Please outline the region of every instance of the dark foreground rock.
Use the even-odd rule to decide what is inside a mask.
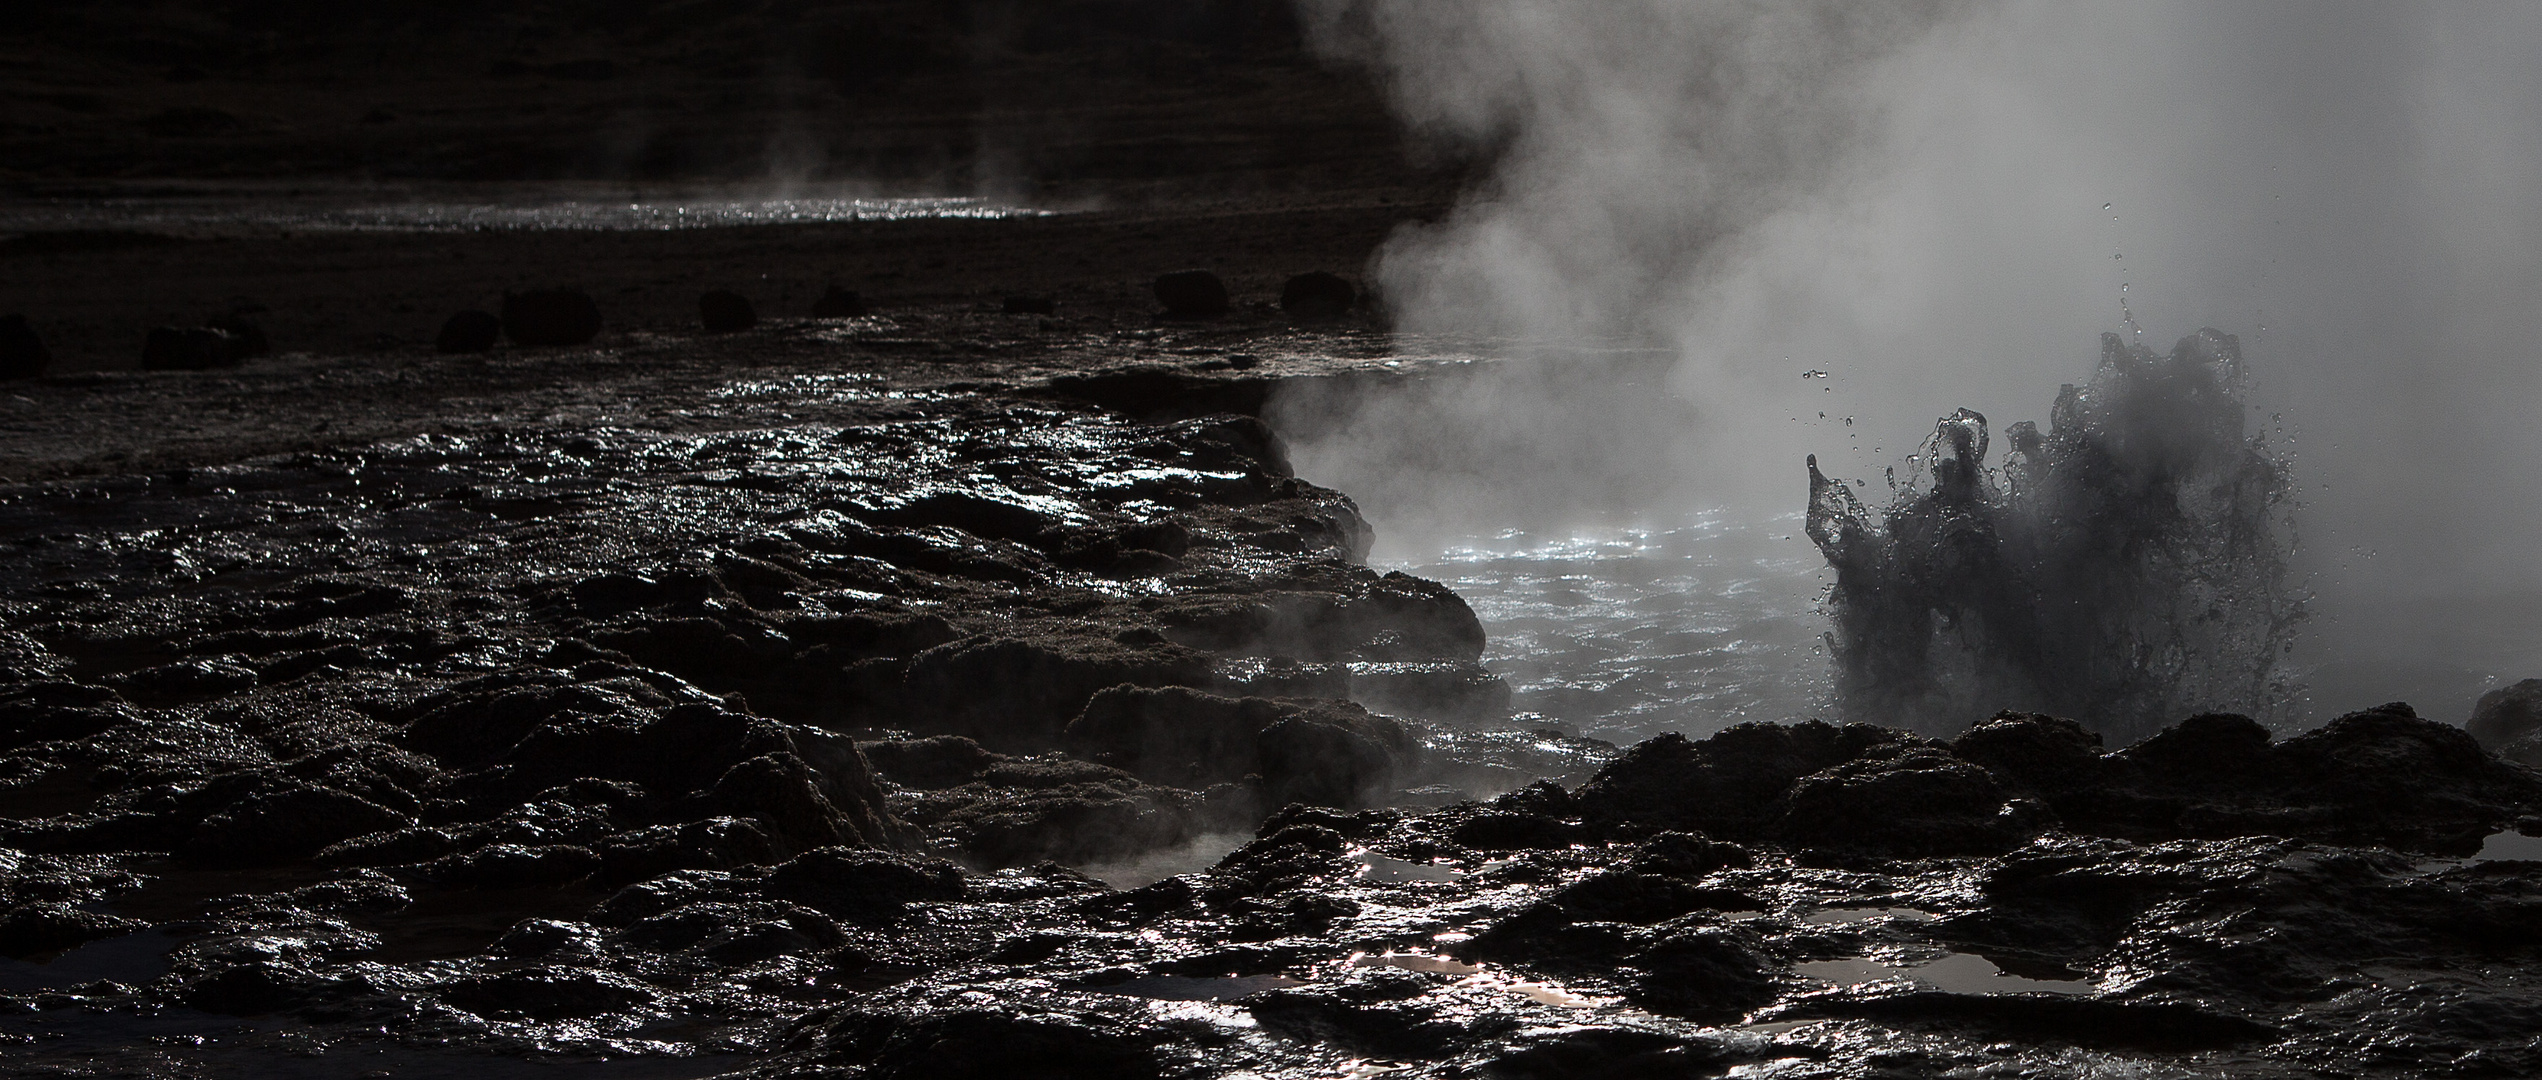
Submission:
[[[1511,719],[1473,610],[1437,584],[1363,565],[1369,532],[1347,499],[1300,480],[1258,419],[1212,413],[1134,422],[1043,385],[1030,394],[846,395],[845,419],[663,434],[620,426],[447,433],[158,476],[19,485],[0,504],[0,930],[0,1073],[259,1076],[314,1059],[346,1075],[449,1067],[792,1076],[2516,1076],[2542,1070],[2531,989],[2542,861],[2531,861],[2542,781],[2464,732],[2386,705],[2288,736],[2233,715],[2196,716],[2121,749],[2058,717],[2001,714],[1945,741],[1863,725],[1752,725],[1616,749]]]

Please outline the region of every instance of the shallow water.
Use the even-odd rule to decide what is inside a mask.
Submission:
[[[845,195],[782,196],[654,189],[561,186],[508,188],[492,191],[324,189],[268,191],[107,192],[0,202],[0,232],[91,230],[382,232],[549,231],[657,231],[744,226],[951,218],[984,220],[1044,216],[1052,212],[977,197],[892,197]]]
[[[2074,995],[2094,993],[2096,986],[2088,980],[2033,979],[2007,973],[1984,957],[1967,953],[1949,952],[1936,959],[1920,963],[1894,963],[1868,958],[1859,958],[1806,962],[1794,966],[1800,974],[1838,986],[1852,986],[1866,983],[1902,979],[1948,992],[1968,994],[2039,993]]]
[[[1817,605],[1826,580],[1824,562],[1800,533],[1798,512],[1757,522],[1738,521],[1722,513],[1699,514],[1672,527],[1616,529],[1556,537],[1515,531],[1467,540],[1433,558],[1405,561],[1392,567],[1440,581],[1469,601],[1488,632],[1485,664],[1511,683],[1514,708],[1619,744],[1671,729],[1697,736],[1750,720],[1780,721],[1824,715],[1832,688],[1820,637],[1827,623]]]

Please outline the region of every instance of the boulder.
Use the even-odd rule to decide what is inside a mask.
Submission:
[[[1794,725],[1751,723],[1730,727],[1698,742],[1672,732],[1637,744],[1598,773],[1576,793],[1581,810],[1591,818],[1740,839],[1760,837],[1769,832],[1787,806],[1781,798],[1803,777],[1843,764],[1875,748],[1918,738],[1896,730],[1856,724],[1839,726],[1813,721]]]
[[[501,319],[505,335],[516,344],[527,346],[560,347],[581,345],[598,336],[602,323],[597,304],[586,292],[565,288],[551,288],[504,294]]]
[[[1053,298],[1046,296],[1018,295],[1009,295],[1004,298],[1002,306],[1003,312],[1007,314],[1023,314],[1047,316],[1055,313],[1056,303]]]
[[[263,308],[243,303],[241,306],[207,321],[205,327],[229,335],[231,351],[238,360],[258,358],[271,354],[270,338],[260,324],[250,316]]]
[[[1347,280],[1328,272],[1314,271],[1289,278],[1283,287],[1280,299],[1281,308],[1293,319],[1301,321],[1321,321],[1337,318],[1347,313],[1357,302],[1357,291]]]
[[[2479,697],[2466,727],[2471,736],[2484,747],[2507,758],[2527,765],[2542,766],[2542,679],[2526,679],[2512,685],[2492,690]]]
[[[436,350],[443,354],[477,354],[492,351],[503,333],[503,321],[492,313],[471,309],[456,313],[444,322],[436,338]]]
[[[862,317],[868,313],[868,308],[864,300],[857,291],[841,289],[835,284],[828,286],[823,296],[815,302],[812,311],[813,318],[849,318]]]
[[[1095,761],[1125,769],[1153,783],[1197,788],[1259,776],[1270,807],[1294,802],[1341,807],[1365,805],[1382,798],[1418,758],[1418,739],[1402,722],[1374,715],[1352,702],[1233,698],[1177,687],[1152,689],[1123,685],[1096,693],[1062,735],[1063,746]]]
[[[1177,317],[1208,317],[1226,314],[1230,306],[1229,294],[1222,280],[1210,270],[1192,269],[1167,273],[1158,277],[1151,286],[1156,299],[1164,306],[1166,314]]]
[[[747,330],[755,326],[758,320],[754,307],[748,299],[732,291],[717,290],[704,293],[699,300],[701,320],[706,333],[731,333]]]
[[[236,340],[226,332],[211,328],[183,329],[171,327],[158,327],[148,332],[143,349],[142,366],[144,370],[200,371],[234,366],[243,358]]]
[[[50,363],[50,352],[24,315],[11,314],[0,318],[0,380],[32,378],[44,374]]]
[[[772,870],[759,886],[765,898],[801,905],[833,918],[860,924],[877,924],[891,922],[907,904],[923,901],[959,901],[966,893],[960,868],[945,860],[858,848],[830,847],[806,852]]]

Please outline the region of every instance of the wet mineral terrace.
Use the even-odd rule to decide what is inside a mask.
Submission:
[[[8,418],[42,453],[0,497],[0,976],[0,1071],[13,1075],[1115,1077],[2516,1076],[2542,1071],[2542,999],[2528,983],[2542,914],[2542,778],[2397,705],[2281,739],[2242,717],[2204,716],[2119,750],[2067,720],[2007,713],[1944,742],[1880,728],[1751,724],[1617,748],[1523,711],[1564,677],[1558,604],[1541,604],[1492,671],[1484,622],[1448,587],[1363,565],[1369,532],[1347,497],[1294,476],[1258,409],[1276,378],[1402,377],[1361,341],[1164,329],[1070,339],[987,319],[768,327],[745,346],[637,340],[475,369],[406,362],[399,378],[512,380],[472,419],[245,460],[100,467],[60,448],[147,400],[168,424],[220,425],[219,403],[287,393],[380,401],[381,363],[304,358],[232,375],[95,378],[31,386]],[[1751,663],[1712,627],[1655,638],[1663,610],[1584,628],[1708,670]]]

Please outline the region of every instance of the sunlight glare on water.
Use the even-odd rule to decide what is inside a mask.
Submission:
[[[1471,604],[1489,636],[1484,663],[1511,683],[1515,708],[1609,741],[1626,742],[1671,729],[1696,736],[1750,720],[1780,721],[1817,716],[1826,711],[1831,679],[1821,643],[1824,562],[1800,533],[1800,514],[1752,522],[1709,511],[1670,528],[1623,528],[1550,536],[1514,531],[1466,540],[1435,556],[1394,567],[1444,583]]]

